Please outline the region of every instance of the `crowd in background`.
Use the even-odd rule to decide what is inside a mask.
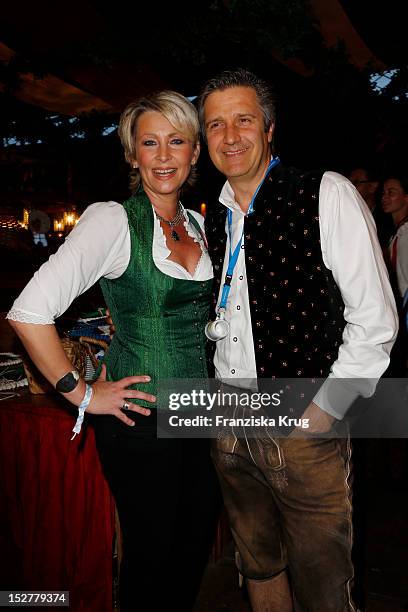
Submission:
[[[370,167],[362,165],[351,170],[348,177],[362,197],[373,215],[377,228],[378,237],[388,269],[400,318],[400,328],[398,338],[392,352],[391,364],[387,375],[399,377],[406,376],[408,353],[407,343],[408,269],[408,178],[398,169],[391,169],[386,172],[382,176]]]

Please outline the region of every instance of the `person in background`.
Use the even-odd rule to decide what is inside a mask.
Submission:
[[[123,557],[120,576],[120,611],[176,610],[180,612],[192,609],[209,552],[211,530],[217,507],[217,484],[206,440],[156,439],[156,401],[158,380],[169,378],[207,378],[204,326],[207,321],[213,273],[203,234],[203,218],[197,213],[185,209],[180,200],[183,186],[192,181],[199,152],[199,125],[195,107],[177,92],[164,91],[138,100],[127,107],[120,117],[119,134],[131,172],[132,195],[123,205],[114,201],[96,203],[88,207],[60,249],[39,270],[14,303],[7,317],[37,366],[55,388],[80,411],[74,433],[79,433],[84,411],[92,414],[99,456],[118,508],[123,540]],[[99,280],[116,328],[100,378],[90,386],[81,379],[64,353],[54,325],[55,318],[63,313],[74,299]]]
[[[333,172],[304,172],[284,166],[271,148],[275,125],[275,100],[269,84],[250,72],[240,69],[223,72],[205,84],[199,98],[199,116],[212,162],[227,179],[218,202],[209,208],[205,225],[217,286],[221,287],[216,310],[222,333],[215,343],[215,371],[226,387],[241,388],[250,380],[322,377],[326,379],[302,415],[310,423],[305,438],[296,430],[287,437],[264,436],[255,438],[226,435],[214,440],[213,455],[238,553],[238,565],[247,582],[253,612],[287,612],[297,609],[312,612],[352,612],[355,608],[349,591],[353,576],[349,438],[340,436],[335,427],[357,395],[374,393],[375,385],[352,391],[343,379],[378,379],[386,369],[397,326],[395,305],[371,213],[347,178]],[[333,386],[343,390],[339,397],[330,397]],[[319,434],[334,432],[323,439]]]
[[[398,336],[391,355],[391,364],[387,375],[399,378],[406,377],[408,370],[408,340],[407,319],[408,261],[408,177],[397,171],[389,172],[383,183],[382,200],[383,211],[391,218],[394,226],[394,232],[389,242],[386,258],[400,317],[400,324]]]
[[[348,176],[350,181],[355,187],[367,205],[374,218],[376,224],[378,237],[383,250],[387,247],[389,239],[392,234],[393,230],[392,224],[388,215],[384,214],[381,204],[381,200],[379,191],[380,181],[377,173],[372,169],[368,167],[357,167],[351,170]]]
[[[378,190],[379,182],[374,173],[367,169],[359,166],[351,171],[348,177],[350,181],[356,188],[366,203],[372,213],[373,213],[377,205],[376,195]]]
[[[384,181],[383,185],[382,200],[382,206],[384,213],[391,215],[394,226],[394,232],[389,245],[389,256],[390,268],[394,281],[394,285],[397,289],[400,298],[403,298],[408,288],[408,178],[398,173],[390,173]]]

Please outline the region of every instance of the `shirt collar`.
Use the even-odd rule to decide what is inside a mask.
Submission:
[[[233,211],[238,211],[243,214],[241,209],[238,203],[236,202],[234,193],[228,181],[226,181],[221,191],[219,198],[220,203],[226,207]]]
[[[243,215],[245,215],[239,205],[236,201],[234,192],[228,181],[226,181],[221,191],[219,198],[219,202],[234,212],[234,211],[238,211]],[[274,158],[271,156],[271,160]]]

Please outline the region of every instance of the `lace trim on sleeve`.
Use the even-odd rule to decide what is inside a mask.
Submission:
[[[44,324],[42,325],[50,324],[54,324],[54,320],[41,315],[24,311],[17,308],[13,308],[7,313],[6,318],[12,320],[19,322],[37,324]]]

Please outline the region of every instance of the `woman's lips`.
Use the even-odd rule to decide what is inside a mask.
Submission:
[[[156,177],[163,178],[168,178],[172,176],[176,173],[176,169],[174,168],[169,168],[167,169],[155,169],[154,168],[153,173]]]

